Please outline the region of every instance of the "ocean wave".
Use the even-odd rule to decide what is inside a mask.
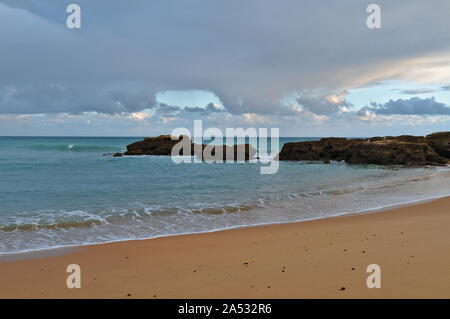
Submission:
[[[66,222],[47,224],[9,224],[0,226],[0,231],[4,232],[23,231],[36,231],[46,229],[50,230],[75,228],[88,227],[101,224],[101,222],[97,220],[91,220],[89,221],[78,221]]]
[[[202,215],[207,216],[227,214],[244,213],[257,209],[283,206],[288,202],[294,206],[304,201],[310,202],[349,196],[358,196],[362,194],[374,194],[381,193],[401,187],[430,180],[433,176],[450,177],[450,170],[432,169],[427,170],[427,174],[409,175],[383,180],[375,173],[370,176],[371,183],[367,183],[367,174],[362,180],[356,179],[353,184],[343,185],[336,184],[331,187],[321,187],[317,189],[306,191],[289,191],[282,193],[267,194],[256,199],[234,202],[225,201],[214,203],[201,202],[184,205],[170,205],[142,206],[138,204],[133,207],[121,209],[113,208],[88,212],[80,210],[69,211],[34,211],[15,214],[13,218],[5,218],[0,224],[0,232],[52,230],[76,228],[86,228],[98,226],[105,224],[120,224],[137,222],[141,223],[149,221],[149,218],[158,219],[179,214]]]
[[[77,211],[63,211],[55,212],[51,211],[47,212],[17,214],[13,219],[0,224],[0,231],[5,233],[10,232],[50,230],[60,230],[78,228],[90,228],[104,224],[122,224],[125,222],[141,222],[151,218],[159,218],[180,213],[214,215],[227,213],[246,212],[261,205],[244,205],[244,204],[216,206],[199,204],[197,208],[175,207],[153,207],[137,208],[122,210],[103,210],[95,212]]]
[[[119,147],[100,145],[88,145],[66,144],[37,144],[29,147],[34,150],[43,151],[52,151],[73,152],[108,152],[120,151]]]
[[[169,197],[159,204],[150,204],[144,200],[137,199],[133,201],[123,193],[123,199],[127,203],[109,204],[110,207],[82,209],[40,210],[32,209],[18,213],[0,216],[0,254],[22,251],[65,246],[100,243],[123,240],[152,238],[190,233],[205,232],[236,227],[307,220],[358,212],[450,195],[450,169],[446,167],[413,169],[407,168],[390,171],[372,168],[363,175],[357,174],[362,168],[352,168],[351,174],[341,181],[339,172],[329,176],[321,182],[309,185],[292,183],[278,187],[255,189],[248,197],[239,199],[229,194],[225,197],[213,197],[209,203],[205,198],[194,200],[181,193],[183,201]],[[344,166],[335,169],[347,172]]]
[[[107,219],[99,213],[91,213],[80,210],[75,210],[73,211],[61,211],[57,212],[51,211],[42,211],[31,213],[20,213],[11,218],[7,219],[3,224],[0,224],[0,232],[27,231],[36,231],[46,229],[50,230],[59,229],[65,229],[81,227],[89,227],[96,225],[104,224],[108,223]]]
[[[257,208],[260,206],[255,204],[256,205],[242,205],[230,206],[228,205],[220,207],[209,207],[200,209],[196,209],[192,210],[192,213],[199,214],[208,214],[215,215],[227,213],[232,213],[249,211],[253,209]]]

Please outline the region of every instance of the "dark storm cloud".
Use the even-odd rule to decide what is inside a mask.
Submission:
[[[88,111],[107,113],[136,112],[155,105],[155,93],[166,90],[204,90],[216,93],[228,112],[235,114],[251,113],[277,115],[290,115],[289,111],[279,103],[285,94],[317,89],[333,92],[375,80],[368,75],[382,67],[385,63],[432,53],[447,52],[450,1],[437,0],[431,5],[422,1],[378,1],[382,8],[382,30],[369,30],[365,24],[369,1],[261,0],[246,0],[211,1],[199,0],[133,1],[81,0],[75,1],[82,7],[82,29],[69,31],[65,25],[67,1],[43,0],[0,0],[0,113],[52,113],[59,112],[76,113]],[[305,107],[319,113],[336,112],[336,106],[309,100],[304,102]],[[414,34],[413,41],[404,34]]]
[[[144,91],[128,90],[119,88],[79,87],[67,88],[56,85],[48,85],[38,84],[31,86],[5,87],[0,89],[0,101],[1,113],[10,114],[61,113],[62,112],[76,114],[84,112],[99,112],[108,114],[139,111],[148,108],[155,104],[154,93]]]
[[[373,103],[371,107],[364,107],[358,113],[363,114],[367,111],[373,112],[377,114],[390,115],[394,114],[411,115],[450,115],[450,107],[442,103],[436,101],[434,97],[432,98],[422,99],[416,97],[408,99],[389,100],[386,104],[379,104]]]

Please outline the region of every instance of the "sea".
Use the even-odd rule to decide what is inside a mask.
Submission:
[[[128,144],[144,139],[141,137],[0,137],[0,254],[6,254],[73,246],[205,232],[257,225],[302,221],[352,213],[358,213],[450,195],[450,167],[411,167],[368,165],[350,165],[343,162],[333,162],[329,164],[306,162],[280,162],[278,172],[272,175],[261,174],[261,166],[268,166],[268,158],[263,157],[255,163],[173,163],[171,156],[134,156],[112,157],[112,153],[125,151]],[[279,140],[279,149],[284,143],[320,139],[316,138],[286,137]],[[280,149],[269,150],[273,157]]]

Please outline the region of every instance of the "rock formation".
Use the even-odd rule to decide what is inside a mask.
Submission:
[[[341,161],[343,160],[348,163],[361,164],[402,165],[414,166],[433,165],[444,165],[450,163],[450,132],[439,132],[423,137],[406,135],[394,137],[390,136],[365,139],[323,138],[318,141],[294,142],[284,144],[279,156],[279,160],[296,161],[304,160],[329,162],[331,160]]]
[[[450,132],[439,132],[424,136],[414,136],[408,135],[396,136],[374,137],[366,139],[323,138],[318,141],[292,142],[284,144],[278,158],[282,161],[322,161],[326,163],[333,160],[342,161],[352,164],[408,165],[407,166],[442,165],[450,164]],[[238,148],[243,150],[243,160],[253,159],[257,151],[248,144],[230,146],[220,145],[196,145],[186,136],[180,136],[178,140],[172,140],[171,135],[162,135],[158,137],[146,138],[142,141],[135,142],[127,146],[127,151],[122,155],[171,155],[172,148],[185,138],[182,142],[190,146],[189,154],[184,154],[181,147],[177,155],[192,156],[208,160],[218,152],[222,152],[222,157],[225,162],[227,155],[233,160],[237,159]],[[113,156],[119,156],[123,154],[117,153]]]
[[[135,142],[127,146],[127,150],[123,155],[171,155],[171,151],[173,146],[179,142],[178,140],[172,140],[170,135],[162,135],[158,137],[152,137],[154,138],[147,137],[142,141]],[[182,155],[191,155],[189,154],[179,154]]]
[[[188,154],[184,154],[184,149],[180,149],[180,152],[176,155],[191,156],[197,155],[196,156],[205,160],[209,160],[213,158],[217,152],[222,152],[222,159],[225,161],[229,155],[232,160],[242,159],[247,161],[254,158],[257,151],[248,144],[244,144],[231,146],[221,145],[196,145],[186,136],[181,136],[174,141],[170,135],[162,135],[158,137],[146,138],[142,141],[135,142],[127,146],[127,150],[123,155],[171,155],[172,148],[183,139],[188,139],[182,143],[190,144],[190,151]],[[239,153],[242,154],[242,157],[237,157]],[[237,151],[242,150],[241,153]]]

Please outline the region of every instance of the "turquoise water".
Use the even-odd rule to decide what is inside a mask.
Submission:
[[[117,157],[101,155],[126,150],[126,145],[141,138],[0,137],[0,254],[56,247],[209,231],[251,225],[304,220],[366,210],[402,203],[450,195],[450,172],[448,168],[410,168],[358,165],[281,162],[278,173],[271,175],[260,175],[260,167],[265,163],[176,164],[167,156]],[[280,148],[286,141],[301,141],[305,138],[280,138]]]

